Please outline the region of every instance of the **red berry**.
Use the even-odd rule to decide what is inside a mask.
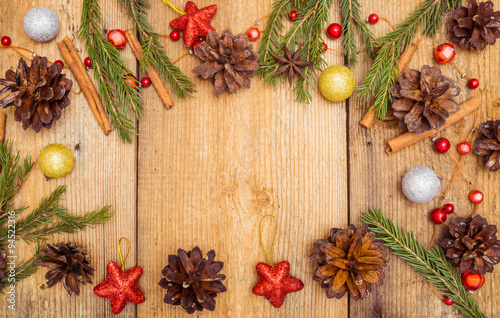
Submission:
[[[471,202],[474,204],[480,204],[484,199],[484,194],[481,192],[477,190],[471,192],[469,197]]]
[[[89,57],[88,57],[84,59],[84,65],[90,68],[91,66],[92,68],[92,63]]]
[[[116,30],[112,30],[108,31],[107,38],[108,41],[115,46],[116,49],[120,49],[125,48],[127,43],[127,39],[125,34],[122,30],[118,29],[114,29]]]
[[[463,142],[461,142],[458,146],[458,152],[462,155],[466,155],[470,153],[471,151],[471,144],[469,142],[465,141]]]
[[[376,14],[374,13],[370,15],[368,19],[369,23],[374,24],[376,24],[379,20],[379,16]]]
[[[322,45],[325,53],[328,49],[328,48],[327,44],[323,42]]]
[[[334,39],[339,38],[342,34],[343,30],[341,25],[337,23],[333,23],[329,25],[327,29],[327,34],[330,38]]]
[[[289,19],[292,21],[295,21],[298,17],[297,12],[298,11],[294,10],[292,11],[291,11],[289,15]]]
[[[479,273],[475,274],[472,274],[470,270],[463,274],[462,273],[461,279],[464,286],[471,291],[474,291],[478,289],[484,284],[485,280],[484,276]]]
[[[479,83],[478,79],[474,78],[473,78],[469,80],[468,85],[471,89],[475,89],[479,87]]]
[[[171,40],[176,41],[180,39],[180,32],[176,30],[173,30],[170,34],[170,36]]]
[[[125,78],[124,76],[125,81],[126,81],[128,86],[133,89],[137,89],[138,87],[138,83],[137,79],[134,75],[129,73]]]
[[[443,300],[446,305],[450,306],[454,304],[454,301],[449,298],[450,297],[445,296]]]
[[[256,28],[249,28],[247,32],[247,37],[248,37],[250,41],[255,41],[260,38],[260,30]]]
[[[3,36],[1,39],[1,44],[4,46],[10,46],[12,42],[10,37],[6,36]]]
[[[446,153],[450,148],[450,143],[448,139],[444,138],[440,138],[436,140],[434,144],[435,150],[440,153]]]
[[[197,40],[195,41],[194,41],[191,47],[191,48],[194,52],[194,48],[202,43],[202,42],[201,40]]]
[[[436,224],[441,224],[445,222],[447,218],[447,215],[444,209],[440,209],[440,208],[432,211],[430,215],[431,220]]]
[[[454,47],[453,44],[449,43],[445,43],[440,45],[435,49],[435,56],[438,63],[443,64],[447,63],[453,60],[456,55],[456,52]]]
[[[56,60],[55,62],[54,60],[54,64],[58,64],[62,66],[63,67],[64,67],[64,63],[60,60]]]
[[[142,87],[149,87],[151,85],[151,81],[149,77],[144,77],[141,79],[141,83]]]
[[[452,204],[447,204],[443,206],[443,210],[448,214],[452,214],[454,211],[454,205]]]

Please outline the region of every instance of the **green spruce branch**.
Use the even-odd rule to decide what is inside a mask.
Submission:
[[[293,3],[296,7],[299,18],[293,22],[289,31],[282,38],[280,34],[283,29],[284,10],[289,7],[289,3],[285,1],[279,0],[275,3],[273,11],[270,16],[263,38],[259,52],[262,56],[259,58],[260,68],[258,72],[259,76],[263,77],[266,83],[270,83],[274,86],[278,80],[283,81],[285,74],[274,76],[274,72],[279,68],[279,63],[269,53],[282,56],[285,47],[288,47],[292,52],[296,51],[302,44],[302,48],[300,56],[301,60],[310,61],[313,66],[307,67],[303,70],[304,78],[299,77],[296,81],[294,90],[297,102],[310,102],[312,98],[311,91],[315,89],[316,71],[321,70],[327,65],[322,56],[324,53],[322,31],[325,27],[328,21],[329,13],[333,0],[318,0],[296,1]]]
[[[344,30],[343,39],[343,48],[347,61],[348,67],[355,67],[358,63],[358,47],[356,43],[356,35],[355,30],[358,30],[362,41],[366,47],[365,48],[368,57],[372,56],[374,52],[375,40],[373,33],[369,29],[365,22],[361,17],[362,11],[362,7],[358,0],[340,0],[340,5],[342,13],[342,29]]]
[[[187,97],[191,97],[195,90],[194,85],[182,71],[171,62],[159,40],[160,36],[153,28],[147,17],[145,9],[150,7],[150,0],[117,0],[121,5],[125,6],[127,13],[131,16],[133,23],[133,27],[137,34],[137,37],[142,46],[142,58],[140,62],[141,69],[144,70],[154,67],[164,78],[164,80],[169,82],[172,89],[179,98],[183,99]]]
[[[100,95],[113,124],[115,126],[119,136],[124,142],[133,142],[133,137],[136,133],[135,121],[141,118],[142,98],[136,87],[126,81],[128,74],[133,73],[128,69],[126,59],[105,37],[101,26],[102,22],[102,17],[100,7],[97,0],[84,0],[80,27],[78,33],[78,37],[84,41],[87,53],[92,62],[94,70],[94,77],[98,83]]]
[[[380,211],[371,210],[362,214],[361,220],[368,225],[369,229],[377,234],[377,238],[379,239],[397,255],[418,271],[421,276],[425,277],[434,288],[454,301],[454,305],[467,317],[474,318],[484,318],[485,316],[479,309],[477,303],[466,290],[461,282],[460,276],[445,255],[443,251],[440,247],[436,246],[429,250],[418,242],[413,233],[409,232],[395,224],[392,220],[387,219]]]
[[[377,54],[374,62],[361,86],[359,86],[357,96],[369,101],[371,96],[375,96],[375,101],[372,107],[376,112],[378,119],[384,119],[389,106],[392,102],[392,98],[390,93],[390,89],[395,83],[397,79],[399,59],[401,55],[411,44],[417,34],[418,30],[421,29],[423,34],[432,38],[441,27],[444,15],[448,11],[456,9],[460,4],[462,0],[425,0],[420,4],[418,9],[414,11],[408,16],[404,22],[395,26],[395,30],[382,37],[375,40],[375,47],[381,47]]]
[[[115,214],[108,206],[89,212],[81,216],[70,214],[60,203],[67,186],[59,186],[47,197],[40,200],[39,205],[24,217],[20,218],[20,214],[25,211],[27,207],[20,207],[13,210],[14,205],[10,201],[19,190],[27,175],[33,166],[30,155],[21,161],[19,152],[13,154],[13,143],[5,142],[0,144],[0,197],[2,201],[0,216],[0,248],[4,249],[15,240],[21,240],[36,245],[35,255],[30,259],[19,264],[16,268],[15,281],[17,282],[28,277],[36,272],[37,267],[32,261],[38,257],[39,243],[57,234],[68,233],[75,233],[108,221]],[[2,278],[2,284],[12,283],[7,280],[11,276]],[[11,235],[15,228],[15,238]]]

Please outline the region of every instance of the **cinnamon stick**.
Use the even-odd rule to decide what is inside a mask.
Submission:
[[[418,44],[421,40],[417,37],[415,37],[412,43],[401,55],[398,64],[399,73],[405,71],[416,52]],[[370,129],[373,125],[376,118],[374,109],[370,108],[362,119],[359,124],[364,127]]]
[[[84,84],[89,90],[94,100],[95,104],[94,104],[98,111],[102,124],[103,131],[107,136],[111,131],[111,125],[107,117],[107,115],[99,95],[88,74],[86,70],[85,66],[71,40],[68,36],[65,36],[63,40],[69,52],[71,57],[74,61],[73,65],[76,67],[83,76]]]
[[[6,121],[6,113],[2,111],[1,113],[0,111],[0,142],[3,142],[5,138],[5,133],[6,125],[5,127]]]
[[[395,138],[391,139],[387,142],[388,146],[386,150],[387,154],[392,154],[429,137],[441,131],[454,124],[472,112],[480,107],[481,103],[481,96],[479,95],[471,98],[460,105],[461,109],[457,112],[450,115],[445,124],[438,130],[433,130],[427,131],[420,135],[413,132],[408,132],[401,135]]]
[[[174,104],[169,94],[158,73],[151,67],[146,69],[146,73],[150,79],[153,85],[157,91],[166,109],[170,109]],[[127,30],[125,33],[133,53],[139,62],[142,58],[142,48],[140,42],[136,38],[134,34],[133,30]]]

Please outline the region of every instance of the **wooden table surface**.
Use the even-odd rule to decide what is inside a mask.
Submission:
[[[426,281],[404,262],[390,253],[383,286],[374,286],[371,295],[363,301],[327,299],[324,291],[312,278],[316,265],[309,260],[315,240],[327,237],[330,227],[346,227],[350,222],[360,226],[359,215],[371,206],[382,209],[386,215],[415,233],[422,243],[427,244],[434,228],[426,215],[440,202],[438,197],[426,204],[415,204],[405,199],[400,189],[403,174],[412,167],[424,165],[434,169],[446,187],[454,167],[449,156],[435,154],[429,139],[391,156],[385,153],[385,141],[401,133],[398,126],[378,123],[369,131],[357,125],[369,104],[353,97],[345,103],[331,103],[316,92],[310,105],[294,103],[293,92],[284,85],[274,90],[255,77],[249,90],[240,90],[237,95],[212,96],[212,83],[196,79],[190,70],[200,62],[191,55],[177,64],[197,85],[196,97],[185,101],[174,98],[175,107],[166,111],[153,87],[140,90],[144,97],[143,117],[138,126],[139,136],[134,144],[123,144],[114,131],[106,138],[97,124],[83,95],[71,95],[72,102],[52,129],[36,134],[31,130],[23,131],[19,123],[13,120],[13,109],[8,109],[7,136],[23,154],[30,154],[35,158],[45,145],[58,142],[73,148],[79,143],[74,170],[64,179],[46,181],[36,165],[15,201],[35,207],[40,198],[62,184],[69,185],[64,204],[71,212],[80,214],[110,203],[117,212],[108,224],[73,235],[56,236],[50,242],[75,241],[87,247],[95,272],[94,283],[103,281],[108,261],[119,261],[116,245],[119,237],[126,236],[133,245],[125,267],[140,265],[145,270],[138,284],[146,296],[145,304],[127,304],[120,317],[187,317],[182,309],[162,303],[165,291],[157,285],[169,254],[174,254],[178,248],[190,249],[198,245],[204,253],[213,248],[224,265],[228,292],[218,296],[215,313],[204,311],[200,317],[374,317],[377,305],[386,317],[456,317],[460,313],[452,307],[446,306],[431,291]],[[13,43],[33,50],[54,60],[61,58],[55,42],[67,35],[74,40],[82,58],[86,57],[82,43],[75,38],[81,15],[81,1],[35,0],[4,2],[0,6],[0,35],[10,35]],[[41,268],[36,275],[20,284],[17,293],[18,305],[15,315],[4,306],[0,306],[0,317],[112,317],[109,300],[96,297],[87,284],[79,297],[69,297],[61,285],[41,292],[37,287],[44,282],[45,270]],[[279,223],[273,258],[277,261],[288,260],[291,265],[291,274],[303,280],[306,286],[302,291],[288,295],[284,306],[277,310],[266,300],[250,293],[257,280],[255,264],[266,259],[258,242],[258,224],[264,214],[273,214]],[[500,119],[500,109],[492,106],[500,97],[498,80],[500,48],[499,44],[477,54],[458,49],[457,65],[481,81],[479,90],[470,90],[450,64],[440,66],[442,71],[462,86],[459,102],[481,93],[483,100],[481,120]],[[218,11],[212,22],[217,31],[229,26],[235,32],[242,32],[258,18],[271,12],[272,0],[245,1],[227,0],[218,2]],[[464,170],[487,197],[478,212],[493,224],[500,224],[500,173],[488,173],[477,156],[469,155],[463,161]],[[61,28],[56,40],[43,44],[34,42],[23,31],[22,20],[27,11],[36,6],[45,6],[54,10],[60,18]],[[365,17],[374,12],[396,23],[402,22],[421,0],[361,0]],[[475,295],[483,312],[489,317],[500,316],[498,283],[500,272],[498,268]],[[102,0],[103,29],[131,28],[131,21],[115,0]],[[169,22],[178,15],[159,0],[153,0],[148,16],[159,33],[169,34]],[[473,209],[468,199],[469,188],[460,172],[449,196],[459,214],[466,215]],[[456,144],[464,139],[472,127],[475,115],[471,115],[440,134]],[[409,67],[419,68],[424,64],[436,65],[432,49],[421,47]],[[16,66],[19,58],[12,50],[1,50],[0,72]],[[163,39],[168,55],[174,60],[186,51],[181,43]],[[364,60],[354,71],[357,84],[361,83],[370,63]],[[423,43],[434,45],[449,41],[448,33],[443,30],[435,39],[424,38]],[[391,30],[387,24],[381,22],[370,27],[378,37]],[[343,56],[330,51],[326,56],[328,64],[343,64]],[[133,69],[139,69],[129,47],[122,51]],[[329,21],[340,22],[340,10],[336,0]],[[33,249],[19,242],[19,257],[32,255]],[[326,39],[328,46],[341,50],[341,40]],[[269,239],[270,227],[265,226],[264,240]],[[213,3],[201,0],[196,3],[202,7]],[[181,8],[184,1],[174,1]],[[138,78],[145,75],[137,71]]]

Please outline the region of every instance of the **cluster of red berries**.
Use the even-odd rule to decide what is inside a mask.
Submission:
[[[445,64],[452,61],[455,57],[456,55],[456,51],[453,44],[451,43],[444,43],[436,47],[435,52],[435,57],[437,62],[441,64]],[[475,78],[473,78],[469,80],[468,85],[471,89],[475,89],[479,87],[479,80]]]

